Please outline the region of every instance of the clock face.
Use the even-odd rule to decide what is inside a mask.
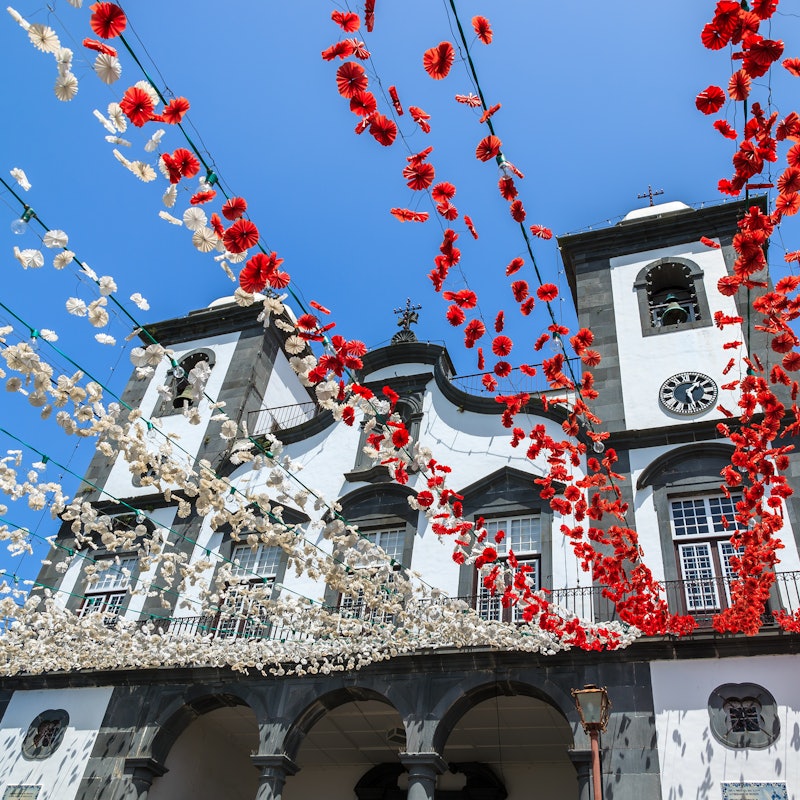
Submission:
[[[674,413],[685,415],[692,415],[700,413],[711,407],[717,399],[718,390],[714,381],[707,375],[697,372],[682,372],[667,379],[662,385],[659,391],[659,401],[665,409]]]

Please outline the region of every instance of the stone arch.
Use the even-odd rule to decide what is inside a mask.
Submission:
[[[444,698],[436,715],[438,722],[432,733],[432,750],[440,754],[444,751],[449,737],[458,722],[468,711],[484,701],[500,696],[524,696],[543,702],[554,709],[564,719],[564,724],[572,728],[579,721],[574,704],[564,691],[549,683],[547,692],[530,683],[516,679],[498,679],[493,681],[480,683],[465,689],[458,689]]]
[[[283,744],[283,753],[292,761],[296,760],[302,743],[314,725],[328,713],[341,706],[354,701],[376,701],[384,704],[395,710],[402,720],[403,716],[396,706],[386,695],[375,689],[364,686],[343,686],[320,695],[304,707],[291,723],[287,729]]]
[[[642,472],[635,487],[639,489],[662,482],[664,477],[672,470],[687,461],[702,462],[701,467],[707,471],[721,468],[726,464],[730,463],[730,458],[735,449],[732,445],[722,442],[708,442],[701,445],[694,444],[676,448],[664,453],[653,460]]]

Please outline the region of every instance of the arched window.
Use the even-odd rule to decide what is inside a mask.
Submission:
[[[712,324],[703,282],[703,272],[696,263],[680,257],[665,257],[649,264],[640,271],[634,284],[637,293],[643,336],[689,328],[704,327]]]
[[[154,412],[153,416],[165,416],[181,412],[186,408],[196,404],[196,394],[193,390],[192,370],[203,364],[209,370],[213,369],[215,361],[215,355],[212,350],[204,349],[198,349],[182,357],[178,362],[177,367],[170,368],[167,373],[167,386],[171,389],[171,394],[160,402]]]

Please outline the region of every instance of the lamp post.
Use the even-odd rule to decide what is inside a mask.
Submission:
[[[583,689],[573,689],[571,693],[575,701],[583,729],[589,735],[591,744],[593,796],[595,800],[602,800],[602,790],[599,745],[599,737],[600,731],[605,731],[609,717],[611,704],[606,687],[598,687],[593,684],[586,684]]]

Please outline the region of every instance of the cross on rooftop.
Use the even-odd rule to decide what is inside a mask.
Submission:
[[[396,308],[393,313],[400,315],[397,324],[400,329],[392,338],[392,343],[397,344],[405,342],[413,342],[417,341],[416,336],[411,329],[411,325],[417,323],[419,319],[418,311],[423,307],[420,304],[412,305],[410,298],[407,298],[405,307]]]
[[[654,206],[654,197],[665,194],[663,189],[653,190],[652,186],[648,184],[648,192],[639,194],[637,196],[638,199],[643,199],[649,196],[649,204],[651,207]]]

